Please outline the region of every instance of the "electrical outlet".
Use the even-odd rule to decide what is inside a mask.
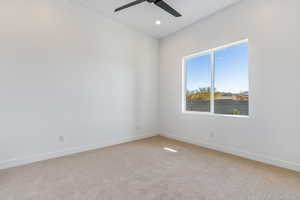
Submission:
[[[64,142],[64,137],[63,136],[59,136],[59,140],[60,142]]]
[[[212,131],[211,131],[209,136],[210,136],[211,139],[214,139],[215,137],[215,133]]]

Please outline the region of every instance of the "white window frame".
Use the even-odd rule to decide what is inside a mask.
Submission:
[[[214,113],[214,102],[215,76],[215,52],[224,49],[246,43],[247,43],[249,47],[249,40],[245,39],[215,48],[214,48],[196,53],[186,56],[183,57],[182,62],[182,113],[185,114],[198,114],[202,115],[221,116],[231,117],[244,118],[250,118],[250,75],[249,64],[248,65],[248,78],[249,86],[248,90],[249,96],[249,102],[248,100],[249,106],[249,111],[248,115],[234,115],[218,114]],[[186,69],[187,71],[186,61],[196,57],[202,56],[206,56],[204,55],[209,55],[210,57],[210,64],[211,84],[210,88],[211,86],[210,92],[211,90],[210,107],[210,112],[198,111],[187,111],[186,108],[186,97],[187,85],[186,74],[187,76]],[[249,59],[248,62],[249,63]]]

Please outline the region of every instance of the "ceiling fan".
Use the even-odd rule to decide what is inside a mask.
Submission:
[[[114,12],[117,12],[124,9],[131,7],[144,2],[153,3],[157,6],[169,13],[175,17],[179,17],[182,16],[181,14],[174,9],[164,1],[162,0],[138,0],[134,1],[118,8],[114,10],[116,11]]]

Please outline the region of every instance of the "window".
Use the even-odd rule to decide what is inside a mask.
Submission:
[[[249,116],[249,94],[248,71],[248,41],[242,41],[237,43],[223,47],[210,50],[205,52],[190,56],[184,58],[184,93],[183,101],[184,99],[183,110],[185,112],[202,112],[214,114]]]

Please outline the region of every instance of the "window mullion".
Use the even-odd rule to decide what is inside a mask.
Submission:
[[[214,102],[215,95],[214,97],[215,85],[215,54],[213,50],[211,53],[211,83],[210,96],[211,98],[210,103],[210,107],[211,113],[215,113],[214,111],[215,107]]]

